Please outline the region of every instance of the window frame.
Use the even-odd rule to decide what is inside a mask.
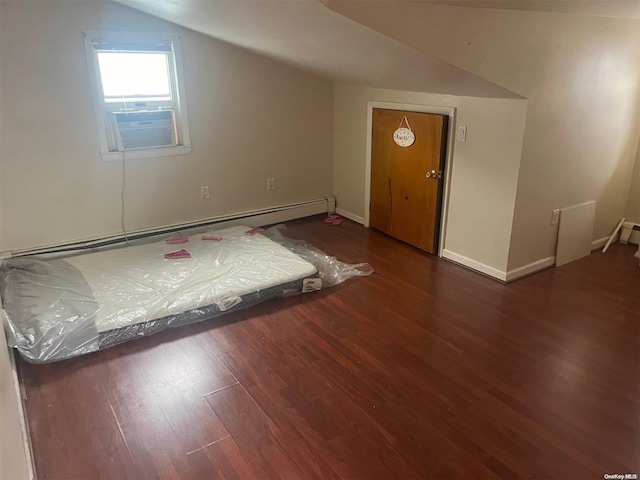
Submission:
[[[100,155],[103,160],[120,160],[190,154],[192,149],[189,129],[187,105],[185,95],[181,43],[181,35],[173,33],[109,31],[99,31],[83,30],[84,44],[88,67],[95,114],[97,123]],[[164,43],[171,46],[168,52],[168,61],[172,94],[171,108],[175,116],[175,130],[177,139],[176,146],[142,148],[133,150],[118,150],[117,143],[114,136],[115,132],[108,119],[117,108],[113,102],[106,102],[102,89],[102,84],[97,55],[96,43],[110,43],[116,45],[125,45],[151,46],[155,44]],[[121,111],[131,112],[136,110],[126,109]]]

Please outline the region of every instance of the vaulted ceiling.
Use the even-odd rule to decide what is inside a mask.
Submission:
[[[383,3],[388,11],[401,10],[404,6],[429,5],[440,7],[504,10],[598,17],[640,18],[640,0],[410,0],[265,0],[114,0],[122,4],[218,39],[259,53],[319,75],[361,85],[400,90],[480,97],[521,98],[522,91],[512,91],[508,85],[499,86],[489,81],[492,77],[465,70],[465,65],[445,55],[441,47],[447,47],[446,42],[417,50],[403,43],[404,37],[398,32],[374,31],[366,20],[370,7],[380,7]]]
[[[116,0],[121,4],[137,9],[215,38],[246,48],[319,75],[362,85],[410,91],[439,93],[480,97],[522,98],[516,94],[432,56],[417,51],[355,22],[330,9],[318,0],[290,1],[195,1],[173,0]]]

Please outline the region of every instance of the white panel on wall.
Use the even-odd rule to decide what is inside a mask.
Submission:
[[[587,256],[591,253],[591,245],[595,216],[596,201],[586,202],[586,203],[566,208],[561,210],[556,255],[556,266],[560,266],[578,259]]]

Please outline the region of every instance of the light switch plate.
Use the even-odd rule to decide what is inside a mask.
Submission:
[[[467,127],[465,126],[458,126],[457,133],[457,140],[461,142],[465,142],[466,140],[466,135]]]

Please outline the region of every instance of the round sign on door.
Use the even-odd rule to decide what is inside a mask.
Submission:
[[[393,133],[394,142],[398,145],[402,147],[408,147],[412,145],[415,141],[415,135],[411,128],[409,124],[406,116],[404,116],[402,120],[398,129]],[[403,123],[406,123],[407,127],[402,127]]]

